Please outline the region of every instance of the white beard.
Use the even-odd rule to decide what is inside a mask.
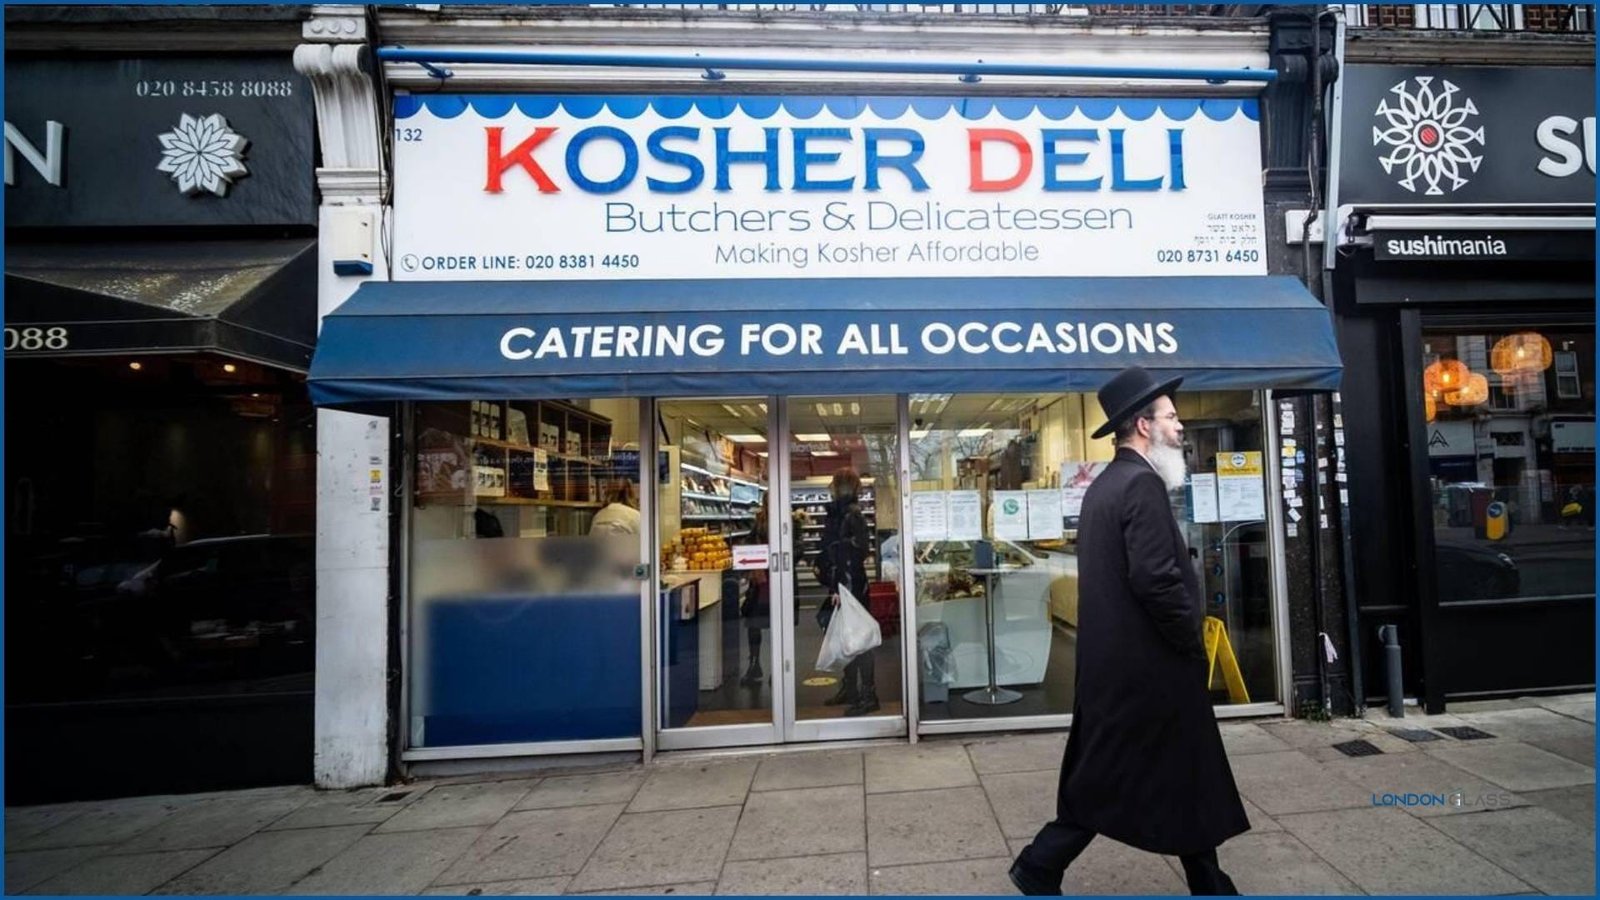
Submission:
[[[1185,484],[1187,473],[1186,462],[1182,449],[1158,441],[1152,443],[1148,457],[1150,462],[1170,491],[1179,489]]]

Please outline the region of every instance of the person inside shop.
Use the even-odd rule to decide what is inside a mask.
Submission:
[[[1079,534],[1080,621],[1073,720],[1058,781],[1056,816],[1022,849],[1008,873],[1023,895],[1059,895],[1065,870],[1098,834],[1148,852],[1179,857],[1193,895],[1230,895],[1239,893],[1219,864],[1216,847],[1250,828],[1227,758],[1206,685],[1207,660],[1202,639],[1204,609],[1183,537],[1169,505],[1168,492],[1183,487],[1186,475],[1181,425],[1172,397],[1182,379],[1160,380],[1136,365],[1114,376],[1097,395],[1108,421],[1092,435],[1098,440],[1115,430],[1116,457],[1087,489],[1082,505]]]
[[[623,478],[614,483],[608,492],[606,498],[607,504],[595,516],[589,531],[589,535],[637,535],[641,527],[638,487],[633,481]]]
[[[752,687],[762,684],[764,676],[760,658],[764,632],[770,625],[770,585],[768,569],[751,570],[739,611],[745,625],[749,654],[749,665],[740,680],[741,685]],[[756,513],[752,529],[740,542],[747,544],[766,544],[768,540],[768,527],[770,503],[770,492],[763,492],[762,504]]]
[[[871,542],[870,530],[859,503],[862,481],[854,469],[847,467],[836,471],[831,482],[832,499],[826,506],[821,545],[816,562],[816,576],[831,596],[818,609],[818,621],[825,632],[840,601],[839,590],[847,589],[865,606],[867,602],[868,580],[865,565]],[[824,702],[828,705],[847,705],[845,716],[866,715],[881,709],[876,692],[874,651],[868,651],[859,655],[845,666],[841,686],[835,696]]]

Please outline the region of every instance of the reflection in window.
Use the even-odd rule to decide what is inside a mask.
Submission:
[[[1482,329],[1430,329],[1424,332],[1423,386],[1438,591],[1443,603],[1594,594],[1594,472],[1593,335],[1574,329],[1528,327],[1493,331]]]

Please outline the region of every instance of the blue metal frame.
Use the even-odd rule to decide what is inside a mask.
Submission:
[[[562,53],[497,50],[472,50],[386,47],[377,50],[377,56],[384,61],[417,63],[436,73],[436,64],[507,64],[511,65],[704,69],[714,81],[722,78],[721,70],[751,70],[847,73],[957,75],[963,82],[972,83],[985,75],[1054,78],[1109,78],[1200,81],[1218,85],[1236,81],[1269,84],[1277,78],[1277,72],[1270,69],[1204,69],[1115,66],[1074,66],[972,62],[920,62],[877,60],[823,60],[723,57],[693,57],[622,54]]]

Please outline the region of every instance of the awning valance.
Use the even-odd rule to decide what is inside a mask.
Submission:
[[[309,380],[313,399],[322,406],[357,406],[374,401],[532,397],[683,396],[921,392],[1089,391],[1130,363],[1185,376],[1189,387],[1207,389],[1337,389],[1341,365],[1328,311],[1292,277],[962,278],[369,283],[325,319]]]
[[[66,329],[65,338],[24,354],[28,356],[70,356],[157,352],[215,352],[304,372],[308,366],[316,336],[316,240],[302,239],[7,244],[5,262],[5,324],[12,328]]]

